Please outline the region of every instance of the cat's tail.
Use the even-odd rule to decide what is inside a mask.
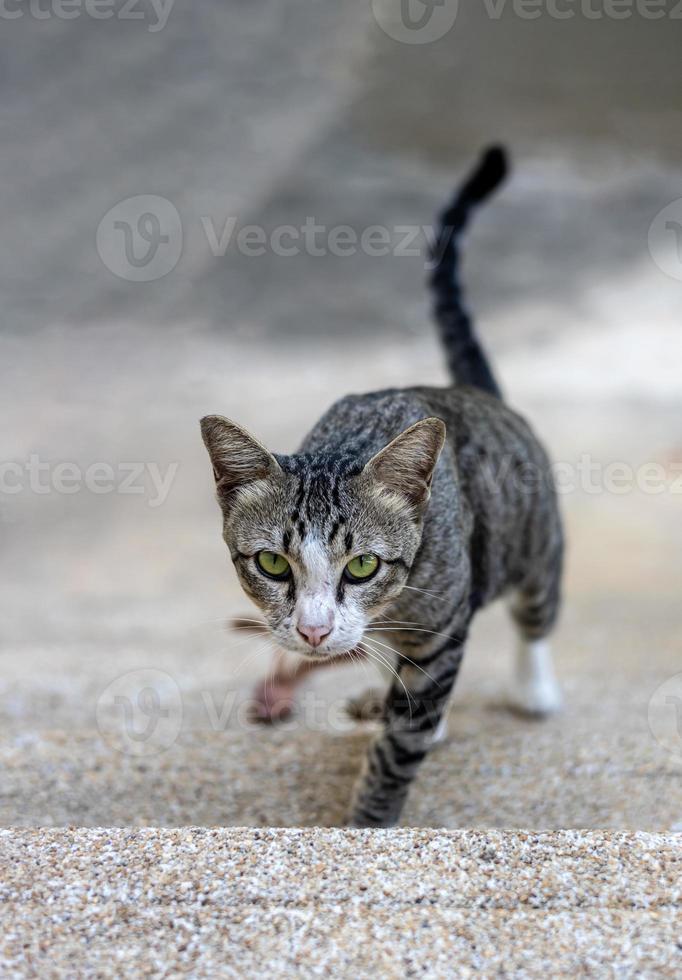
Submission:
[[[456,383],[474,386],[501,398],[501,393],[485,354],[475,334],[471,319],[463,303],[459,275],[459,261],[458,240],[468,222],[471,211],[494,191],[507,174],[507,157],[503,148],[495,146],[486,150],[477,166],[457,191],[452,201],[442,213],[432,253],[433,268],[430,279],[433,296],[433,310],[445,350],[451,375]]]

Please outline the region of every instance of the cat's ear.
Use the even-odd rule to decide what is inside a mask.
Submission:
[[[255,439],[246,431],[225,417],[214,415],[202,418],[200,423],[202,436],[212,463],[218,496],[223,500],[227,500],[234,490],[239,487],[258,480],[266,479],[281,471],[279,465],[273,456]]]
[[[393,491],[402,494],[414,505],[421,506],[428,501],[433,473],[445,440],[446,427],[443,421],[433,416],[417,422],[395,438],[366,464],[364,472]]]

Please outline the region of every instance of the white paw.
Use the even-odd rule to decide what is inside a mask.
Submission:
[[[561,691],[555,679],[545,680],[541,683],[537,683],[532,679],[526,682],[517,679],[511,685],[508,696],[508,701],[511,708],[522,714],[537,717],[544,717],[557,712],[562,706],[563,701]]]
[[[516,675],[512,683],[509,695],[510,706],[515,710],[529,716],[541,717],[549,715],[559,710],[562,705],[561,690],[555,677],[548,645],[543,640],[527,643],[521,643],[517,654]]]

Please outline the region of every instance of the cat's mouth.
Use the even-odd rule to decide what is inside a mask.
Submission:
[[[364,653],[359,647],[355,646],[348,649],[337,651],[322,651],[318,652],[314,651],[306,652],[300,654],[307,659],[319,663],[356,656],[360,656]]]
[[[345,646],[347,645],[334,646],[326,650],[323,644],[322,646],[315,648],[299,646],[295,642],[290,646],[285,647],[300,656],[303,660],[320,665],[326,663],[355,656],[360,656],[362,652],[357,645]],[[283,642],[275,636],[276,642]]]
[[[366,657],[365,653],[356,646],[343,652],[336,652],[324,654],[316,654],[312,652],[310,654],[304,653],[299,654],[304,662],[317,667],[326,665],[330,666],[357,660]]]
[[[333,646],[329,649],[325,648],[324,642],[317,648],[306,647],[279,637],[275,630],[262,620],[257,620],[247,617],[234,617],[225,623],[228,628],[242,634],[247,633],[262,637],[266,634],[272,636],[274,640],[289,652],[297,655],[304,661],[317,665],[346,660],[350,658],[361,658],[365,656],[357,643],[344,648],[337,649]]]

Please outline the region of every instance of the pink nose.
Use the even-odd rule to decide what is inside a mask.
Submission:
[[[297,627],[298,632],[306,641],[310,645],[314,648],[318,647],[322,642],[331,632],[331,628],[329,625],[315,626],[300,623]]]

